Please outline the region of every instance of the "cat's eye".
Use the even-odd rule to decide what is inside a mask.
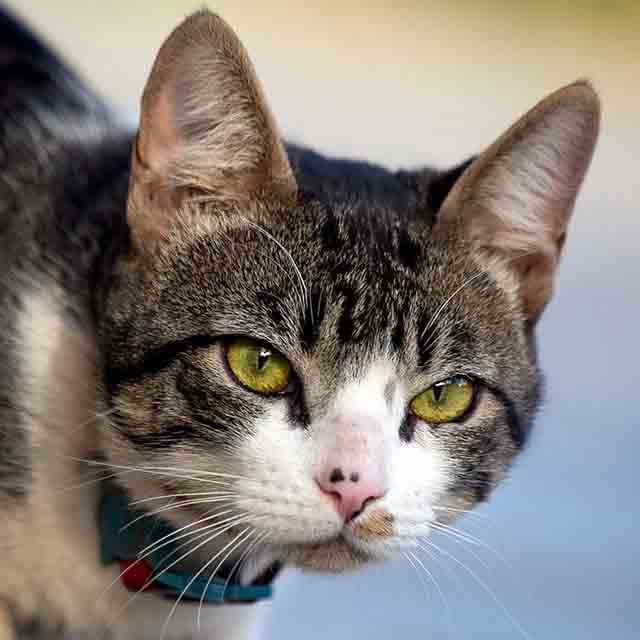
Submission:
[[[435,384],[415,397],[410,404],[411,412],[422,421],[436,424],[455,421],[463,416],[470,408],[474,398],[475,390],[473,383],[467,378],[463,376],[456,376]]]
[[[246,338],[234,338],[226,344],[226,356],[229,368],[240,384],[252,391],[267,395],[281,393],[289,386],[292,378],[292,368],[288,360],[278,352],[263,343]]]

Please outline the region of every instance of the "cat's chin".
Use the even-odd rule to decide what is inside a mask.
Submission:
[[[393,536],[393,517],[385,510],[377,510],[349,524],[329,538],[306,542],[302,540],[294,542],[273,543],[263,548],[262,560],[269,558],[274,562],[307,571],[326,572],[336,573],[358,569],[367,564],[383,561],[392,555],[396,545],[388,544]]]
[[[326,542],[310,544],[293,545],[284,549],[284,561],[289,566],[307,571],[336,573],[355,570],[369,563],[382,560],[383,558],[356,547],[341,535],[332,540]]]

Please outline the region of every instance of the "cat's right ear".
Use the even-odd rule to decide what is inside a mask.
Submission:
[[[163,238],[179,216],[179,211],[186,198],[203,198],[222,206],[242,207],[253,200],[294,200],[297,186],[279,133],[245,49],[231,28],[219,17],[207,11],[200,11],[187,18],[167,39],[158,53],[142,98],[140,125],[133,152],[128,208],[128,221],[134,237],[141,243],[148,244]]]

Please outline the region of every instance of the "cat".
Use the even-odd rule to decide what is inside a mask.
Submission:
[[[599,99],[587,81],[577,81],[544,99],[482,153],[453,168],[392,171],[363,162],[329,158],[283,141],[243,46],[227,23],[204,9],[188,17],[161,46],[142,97],[139,127],[136,133],[29,30],[4,11],[0,18],[0,367],[1,639],[106,638],[118,639],[247,638],[254,632],[255,619],[281,566],[339,573],[416,548],[419,540],[487,499],[526,443],[541,396],[542,380],[536,357],[535,327],[549,300],[573,205],[593,154],[599,127]]]

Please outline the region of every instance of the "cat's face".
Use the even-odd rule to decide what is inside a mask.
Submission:
[[[303,202],[295,209],[244,213],[223,223],[186,225],[182,238],[145,264],[145,283],[136,272],[131,281],[133,308],[119,320],[125,338],[113,345],[120,367],[111,372],[113,419],[127,453],[121,464],[185,469],[185,475],[199,476],[194,470],[231,474],[205,477],[205,481],[153,477],[151,494],[213,491],[230,500],[197,503],[166,515],[196,517],[217,506],[220,512],[232,506],[248,515],[246,523],[269,534],[269,544],[281,546],[300,563],[335,568],[395,549],[430,531],[430,522],[444,519],[486,497],[521,445],[536,402],[537,375],[511,278],[484,263],[467,248],[432,236],[427,219],[406,230],[407,219],[392,212],[339,210]],[[449,387],[438,387],[441,407],[453,417],[442,423],[419,417],[410,407],[413,398],[449,379]],[[263,380],[252,378],[242,354],[252,357],[253,346],[238,337],[254,339],[287,359],[288,366],[264,350]],[[333,491],[349,502],[358,516],[339,510]]]
[[[413,206],[400,208],[388,202],[321,199],[300,190],[249,65],[239,43],[220,19],[201,13],[176,30],[160,53],[144,98],[142,124],[134,157],[129,208],[132,245],[118,263],[106,300],[101,331],[106,355],[105,380],[111,408],[111,427],[105,435],[105,452],[111,464],[146,470],[121,476],[136,499],[166,498],[145,503],[148,509],[172,503],[163,515],[182,525],[202,518],[211,533],[236,540],[238,553],[255,542],[269,560],[337,571],[397,552],[487,497],[522,446],[538,402],[539,381],[532,335],[533,325],[547,301],[570,210],[591,155],[597,131],[597,101],[588,85],[575,85],[547,99],[468,168],[441,204],[425,195],[434,176],[413,174]]]

